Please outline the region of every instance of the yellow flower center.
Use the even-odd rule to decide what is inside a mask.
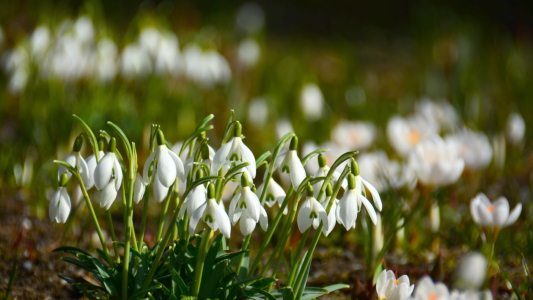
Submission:
[[[494,209],[494,205],[493,207],[492,205],[488,207],[488,211],[492,213]]]
[[[395,280],[395,284],[398,285],[400,283],[399,280]]]
[[[420,132],[414,129],[410,129],[407,137],[409,142],[411,145],[415,145],[421,140],[421,136]]]
[[[428,300],[437,300],[438,298],[436,294],[431,294],[428,298]]]

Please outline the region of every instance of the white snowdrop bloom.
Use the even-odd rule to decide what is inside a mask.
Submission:
[[[259,222],[263,230],[268,230],[268,217],[265,210],[262,206],[256,194],[251,191],[246,173],[243,173],[241,177],[241,190],[232,198],[229,208],[229,217],[233,226],[239,221],[241,233],[246,236],[252,233],[255,228],[257,223]]]
[[[139,46],[144,50],[154,59],[157,55],[158,49],[160,45],[160,42],[162,38],[160,31],[152,27],[145,27],[141,32],[138,38]]]
[[[459,123],[459,118],[457,112],[449,102],[445,100],[433,101],[428,98],[423,98],[417,103],[416,107],[416,111],[423,116],[429,121],[433,123],[438,124],[442,129],[450,130],[456,127]]]
[[[74,25],[74,30],[76,38],[80,41],[81,44],[86,46],[87,45],[93,42],[94,36],[94,28],[92,20],[89,17],[85,16],[80,16],[76,21]]]
[[[473,251],[463,255],[460,261],[459,266],[456,270],[456,287],[462,289],[474,290],[478,290],[483,284],[485,280],[488,264],[487,260],[484,255],[478,252]]]
[[[334,199],[328,214],[327,215],[328,220],[327,224],[324,224],[323,231],[322,231],[325,236],[328,236],[334,228],[337,222],[338,218],[338,210],[337,208],[339,204],[339,200],[338,199]],[[325,195],[324,200],[323,200],[319,202],[324,208],[326,212],[333,192],[331,185],[328,184]],[[316,195],[316,190],[315,193]]]
[[[179,49],[179,42],[177,37],[173,33],[169,32],[162,35],[160,40],[155,59],[155,70],[157,74],[162,75],[177,75],[181,71],[182,65],[181,55]]]
[[[420,115],[413,115],[407,118],[406,118],[397,115],[390,118],[387,125],[387,135],[390,142],[394,149],[402,156],[406,156],[423,140],[433,135],[438,134],[439,128],[435,123],[429,121]]]
[[[507,123],[506,131],[506,135],[507,139],[511,144],[516,145],[522,142],[524,138],[526,127],[523,117],[518,113],[512,113],[509,117]]]
[[[326,177],[330,170],[330,168],[327,164],[327,160],[325,156],[322,153],[317,156],[317,159],[319,167],[317,171],[314,176],[315,178],[322,177]],[[322,186],[323,182],[323,180],[314,184],[313,187],[315,191],[315,198],[318,198],[319,192]],[[334,171],[333,175],[332,176],[332,184],[335,184],[338,180],[341,174],[337,171]],[[342,187],[345,188],[347,187],[347,182],[345,179],[342,184]]]
[[[30,47],[32,56],[35,60],[40,61],[44,56],[48,50],[50,46],[52,37],[51,38],[51,33],[47,26],[43,25],[40,25],[33,31],[30,37]]]
[[[414,289],[414,285],[410,285],[409,279],[405,274],[397,279],[393,272],[389,270],[383,270],[380,274],[376,283],[376,289],[379,299],[380,300],[406,300],[412,293]]]
[[[371,146],[375,138],[376,134],[376,127],[370,122],[361,122],[341,121],[336,125],[332,131],[332,141],[338,144],[342,148],[349,150],[364,150]]]
[[[119,181],[116,177],[111,177],[108,183],[101,190],[97,190],[95,193],[95,197],[98,202],[99,202],[100,206],[101,207],[107,210],[110,208],[117,196],[119,187],[121,186],[119,184],[117,189],[117,185]]]
[[[124,48],[121,54],[120,60],[121,72],[122,76],[129,79],[140,77],[144,77],[152,71],[152,64],[149,56],[147,52],[140,46],[136,44],[130,44]]]
[[[153,161],[153,171],[152,169],[153,181],[152,179],[154,194],[157,202],[163,201],[168,192],[168,188],[175,182],[176,178],[178,178],[185,182],[185,175],[183,163],[179,157],[171,150],[167,148],[162,130],[158,130],[157,135],[157,143],[158,145],[150,155],[145,163],[143,170],[143,179],[146,186],[150,183],[149,171]]]
[[[308,184],[307,191],[307,196],[303,204],[300,206],[297,218],[297,224],[299,229],[302,234],[312,225],[315,230],[319,225],[321,221],[325,228],[329,228],[329,223],[328,216],[324,208],[313,196],[314,192],[312,187]]]
[[[264,27],[265,19],[264,13],[262,8],[258,4],[251,2],[249,2],[242,5],[239,9],[237,13],[237,18],[236,22],[238,27],[242,30],[248,33],[258,33]]]
[[[204,52],[204,56],[203,58],[207,66],[208,72],[210,76],[215,83],[227,84],[231,79],[231,70],[229,65],[227,61],[221,54],[214,50],[209,50]]]
[[[281,173],[287,173],[291,181],[294,190],[297,190],[301,182],[305,179],[306,175],[305,170],[298,156],[297,151],[298,143],[298,139],[295,135],[291,141],[290,146],[288,151],[279,155],[279,156],[276,160],[276,165],[281,166]],[[280,159],[283,157],[283,160]]]
[[[136,204],[138,204],[143,198],[145,192],[146,186],[142,177],[139,173],[137,173],[134,184],[134,195],[133,199]]]
[[[86,160],[87,167],[88,169],[89,179],[85,185],[87,190],[93,187],[94,185],[94,176],[97,164],[97,159],[95,155],[96,154],[91,154]],[[102,150],[98,151],[98,158],[101,159],[103,158],[105,154]],[[102,146],[103,148],[103,143]]]
[[[421,280],[418,281],[416,289],[414,291],[414,300],[451,300],[449,291],[446,285],[441,282],[434,283],[432,279],[428,276],[424,276]]]
[[[427,186],[437,186],[435,187],[445,186],[456,182],[462,173],[464,168],[464,160],[458,155],[454,146],[446,142],[439,136],[435,135],[426,139],[417,145],[415,149],[411,153],[409,157],[409,165],[416,175],[421,183]]]
[[[208,200],[197,209],[192,215],[190,219],[189,226],[189,231],[191,235],[193,235],[200,220],[202,220],[214,231],[219,230],[226,238],[230,238],[231,232],[231,225],[230,220],[228,216],[225,211],[224,206],[222,202],[218,203],[215,198],[214,186],[211,183],[208,188]]]
[[[499,197],[495,202],[491,203],[487,197],[483,193],[479,193],[476,197],[471,200],[470,209],[473,220],[479,225],[483,227],[488,227],[503,228],[512,225],[518,218],[521,212],[522,204],[518,203],[514,209],[510,212],[508,200],[504,197]]]
[[[260,54],[261,50],[259,44],[253,39],[249,38],[244,40],[239,44],[238,51],[238,58],[241,64],[248,68],[255,66],[260,58]]]
[[[2,57],[1,63],[6,71],[10,76],[9,80],[8,87],[9,92],[13,94],[17,94],[21,92],[26,86],[29,78],[29,57],[27,52],[25,48],[19,45],[12,50],[5,53]]]
[[[186,212],[189,217],[202,205],[207,201],[207,190],[203,184],[200,184],[192,189],[186,197],[179,212],[178,218],[183,219]]]
[[[59,187],[52,197],[49,204],[49,218],[51,222],[64,223],[66,222],[70,213],[71,207],[71,202],[65,186],[68,180],[67,174],[63,174],[60,179]]]
[[[377,221],[377,216],[373,206],[367,198],[362,195],[363,184],[356,181],[356,177],[351,172],[348,176],[348,188],[341,199],[337,208],[338,210],[337,217],[338,215],[338,222],[344,226],[348,230],[355,228],[356,224],[357,215],[361,209],[362,205],[364,205],[370,218],[375,225]],[[377,209],[381,210],[381,206]]]
[[[319,87],[315,84],[306,84],[302,89],[300,95],[300,106],[302,110],[304,115],[308,120],[313,121],[320,119],[321,116],[324,109],[324,98],[322,93]]]
[[[90,171],[86,162],[83,158],[80,153],[83,142],[83,138],[79,135],[75,140],[72,151],[64,160],[79,172],[83,181],[83,182],[87,190],[89,185],[92,186],[92,177]],[[64,166],[60,165],[58,172],[58,178],[60,178],[63,173],[67,173],[69,180],[72,175]]]
[[[345,149],[343,149],[336,144],[328,141],[319,145],[318,145],[311,141],[307,141],[302,148],[303,157],[307,156],[310,153],[318,149],[329,149],[328,151],[320,153],[326,158],[326,164],[330,165],[334,163],[336,159],[346,152]],[[318,172],[319,168],[318,160],[314,159],[310,159],[304,166],[308,173],[312,174],[316,174]],[[350,162],[346,161],[341,163],[337,169],[338,170],[342,170]]]
[[[117,156],[115,152],[116,150],[116,141],[113,137],[110,143],[108,152],[104,156],[98,163],[95,170],[94,175],[94,179],[95,185],[98,190],[107,190],[101,193],[103,197],[104,195],[106,199],[109,199],[111,191],[112,190],[110,185],[112,185],[116,193],[119,190],[122,182],[123,175],[121,166]],[[102,203],[108,204],[110,205],[107,201],[103,201]]]
[[[74,35],[68,33],[59,37],[54,49],[50,56],[47,58],[50,70],[49,71],[51,75],[63,80],[71,82],[79,79],[86,75],[92,67],[90,64],[90,54],[81,43]]]
[[[286,196],[286,194],[282,187],[272,178],[270,178],[267,188],[265,200],[265,203],[270,207],[277,203],[281,207]],[[256,193],[258,197],[261,197],[266,181],[264,180],[262,184],[258,188]],[[288,209],[286,206],[282,214],[288,214]],[[265,180],[267,174],[265,171]]]
[[[214,50],[203,51],[198,45],[190,44],[185,47],[183,51],[183,56],[185,67],[185,73],[188,79],[195,82],[204,88],[211,88],[215,85],[228,83],[231,79],[231,70],[228,63],[224,57]]]
[[[118,52],[115,43],[111,39],[107,38],[103,38],[98,42],[97,47],[97,56],[95,68],[96,68],[95,73],[96,78],[101,82],[106,83],[112,81],[115,77],[117,73],[117,56]]]
[[[268,103],[265,98],[260,97],[256,97],[250,101],[248,108],[248,121],[255,127],[259,128],[264,127],[266,123],[269,115],[269,110]]]
[[[456,151],[460,157],[462,157],[465,163],[465,167],[475,171],[483,169],[488,166],[492,159],[492,147],[486,135],[481,132],[475,132],[465,127],[463,130],[455,134],[446,136],[444,141],[456,148]]]
[[[256,168],[255,157],[249,148],[242,141],[242,125],[237,121],[234,127],[234,137],[221,147],[216,153],[213,159],[213,163],[211,169],[211,175],[217,175],[220,169],[223,168],[223,173],[234,164],[249,163],[249,165],[245,167],[244,171],[248,173],[249,177],[255,178],[256,174]]]

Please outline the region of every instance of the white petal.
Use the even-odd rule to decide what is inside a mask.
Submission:
[[[229,218],[224,209],[223,203],[221,201],[214,209],[213,211],[215,220],[218,224],[218,227],[223,235],[227,238],[230,238],[231,232],[231,226]]]
[[[251,151],[241,140],[240,145],[240,150],[242,154],[242,158],[243,162],[248,162],[249,164],[247,167],[250,173],[252,179],[256,177],[256,163],[255,158],[252,152]]]
[[[480,218],[478,213],[478,209],[479,203],[482,201],[477,197],[473,199],[472,198],[470,205],[470,211],[473,219],[475,223],[480,224]]]
[[[251,216],[246,213],[247,214],[243,214],[243,216],[240,220],[240,227],[241,233],[245,236],[246,236],[252,233],[256,226],[257,222],[252,219]]]
[[[176,176],[182,180],[186,180],[186,175],[184,166],[182,161],[181,160],[173,151],[169,150],[168,149],[168,154],[170,155],[174,162],[176,166],[176,172],[177,170]]]
[[[75,153],[72,152],[63,160],[74,168],[76,168],[76,157]],[[58,171],[58,179],[60,179],[61,175],[66,172],[68,172],[68,177],[69,179],[72,174],[67,170],[67,168],[61,165],[60,164]]]
[[[141,174],[137,174],[134,185],[134,202],[137,204],[141,201],[144,195],[145,191],[145,186],[143,180],[140,175]]]
[[[211,175],[217,175],[219,170],[224,164],[227,159],[228,156],[232,147],[233,141],[233,139],[229,141],[220,148],[216,153],[213,159],[213,162],[211,170]]]
[[[310,218],[311,209],[310,204],[310,200],[309,198],[304,201],[304,202],[300,208],[298,215],[297,224],[299,229],[301,233],[303,233],[312,225],[313,221],[314,220]]]
[[[94,186],[94,175],[97,164],[96,157],[94,154],[91,154],[86,160],[89,175],[88,179],[90,180],[84,185],[86,185],[86,189],[88,190]]]
[[[94,182],[91,178],[91,174],[88,168],[88,166],[86,162],[83,158],[80,153],[77,153],[76,158],[76,168],[80,174],[81,176],[86,189],[88,189],[87,186],[92,183]]]
[[[117,194],[117,192],[115,188],[115,179],[111,179],[107,185],[102,190],[98,191],[97,195],[96,196],[100,204],[100,207],[104,207],[107,211],[108,210],[116,198]]]
[[[267,231],[268,227],[268,216],[265,209],[262,206],[261,208],[260,217],[259,221],[261,228],[265,231]]]
[[[260,213],[260,209],[261,205],[256,195],[252,192],[251,191],[249,187],[244,187],[242,193],[245,199],[245,201],[247,208],[248,214],[256,223],[259,221]]]
[[[115,188],[117,192],[119,190],[122,183],[123,176],[122,169],[122,168],[118,159],[114,153],[113,153],[115,164],[114,162],[114,167],[115,183]]]
[[[159,180],[158,176],[155,176],[152,183],[152,187],[155,199],[159,203],[163,201],[167,195],[170,188],[163,186]]]
[[[480,220],[479,224],[482,226],[494,226],[493,217],[492,213],[489,211],[489,207],[486,206],[485,203],[481,202],[478,206],[477,209]]]
[[[148,158],[144,165],[143,172],[143,178],[145,185],[148,185],[150,183],[149,180],[149,172],[150,166],[155,157],[156,153],[156,151],[155,151],[151,153]]]
[[[358,195],[359,199],[361,200],[367,211],[369,215],[369,216],[374,224],[375,225],[376,225],[377,219],[376,213],[373,207],[369,201],[364,197],[362,195]]]
[[[194,235],[195,231],[199,221],[203,216],[207,206],[207,202],[206,202],[200,206],[191,216],[189,222],[189,232],[191,236]]]
[[[229,210],[229,215],[232,225],[234,226],[237,222],[241,216],[242,212],[241,212],[240,208],[237,208],[237,203],[238,205],[241,196],[241,192],[239,192],[233,197],[230,203]]]
[[[161,184],[166,187],[170,187],[174,182],[176,178],[177,172],[176,168],[176,164],[170,154],[168,149],[165,145],[161,145],[158,150],[159,150],[157,157],[158,160],[157,165],[157,176]]]
[[[494,209],[492,213],[493,217],[494,226],[499,227],[500,227],[504,226],[509,216],[509,204],[508,202],[505,198],[501,197],[492,205]]]
[[[66,188],[59,188],[62,190],[60,191],[61,195],[59,199],[58,210],[56,218],[57,223],[65,223],[67,220],[71,210],[71,203],[70,198],[66,190]]]
[[[357,218],[358,210],[357,199],[357,195],[355,194],[355,190],[348,190],[345,194],[341,199],[339,203],[339,222],[345,226],[346,230],[348,230],[355,227],[355,223]]]
[[[108,152],[97,165],[94,176],[95,185],[98,190],[102,190],[106,187],[110,180],[112,175],[112,171],[114,164],[114,157],[113,153]]]
[[[58,206],[60,199],[60,194],[61,196],[60,189],[58,189],[54,194],[51,199],[49,203],[49,218],[51,222],[54,222],[56,220],[58,212]]]
[[[378,192],[375,188],[375,187],[361,177],[361,179],[365,187],[369,190],[370,190],[374,204],[376,205],[376,207],[380,212],[382,209],[382,204],[380,196]]]
[[[290,172],[289,177],[290,175],[291,182],[295,190],[297,190],[301,182],[305,179],[306,175],[305,170],[295,150],[292,150],[288,155],[289,158],[288,165]]]
[[[510,214],[510,215],[504,226],[509,226],[513,224],[517,220],[520,215],[522,207],[522,203],[518,203],[515,208],[514,208]]]

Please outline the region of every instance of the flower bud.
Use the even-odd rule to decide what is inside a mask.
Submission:
[[[80,136],[76,137],[75,142],[74,142],[72,151],[75,152],[80,152],[81,148],[83,144],[83,138],[80,134]]]
[[[234,127],[234,135],[232,136],[237,137],[241,137],[242,135],[242,126],[239,121],[236,121]]]
[[[359,167],[357,163],[354,158],[351,158],[351,171],[354,176],[356,176],[360,175],[360,172]]]
[[[308,197],[312,197],[314,194],[314,190],[311,184],[308,183],[307,188],[307,195]]]
[[[294,136],[291,140],[290,144],[290,148],[288,149],[292,150],[290,151],[297,150],[298,146],[298,140],[297,136]]]
[[[327,162],[325,156],[323,154],[319,154],[317,160],[318,158],[318,163],[320,168],[323,168],[327,166]]]

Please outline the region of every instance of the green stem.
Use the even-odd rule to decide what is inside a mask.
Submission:
[[[131,218],[132,214],[133,192],[134,183],[135,177],[135,172],[132,177],[130,173],[130,179],[123,183],[127,186],[128,191],[126,194],[126,215],[124,219],[125,221],[125,240],[124,259],[122,277],[122,296],[123,300],[127,300],[128,298],[127,294],[128,290],[129,263],[130,257],[130,249],[132,230],[132,222]]]
[[[7,288],[4,299],[7,300],[8,300],[10,295],[13,284],[17,274],[18,264],[18,252],[15,253],[15,258],[13,262],[10,276]]]
[[[120,262],[120,258],[119,254],[117,241],[115,232],[112,218],[111,214],[109,210],[106,210],[106,213],[112,238],[115,255],[115,258],[118,265]]]
[[[149,192],[151,184],[146,187],[146,191],[143,197],[143,207],[141,225],[141,229],[139,238],[138,243],[138,249],[142,249],[142,246],[144,242],[144,238],[146,229],[146,222],[148,209],[149,199]]]
[[[316,230],[315,236],[314,236],[308,251],[305,256],[301,267],[296,280],[293,287],[296,295],[301,295],[303,291],[300,287],[302,283],[303,279],[307,274],[306,274],[309,268],[314,251],[316,248],[319,239],[322,234],[322,229],[323,231],[324,224],[321,222],[319,226]],[[298,296],[294,299],[301,299]]]
[[[298,247],[294,257],[294,261],[291,266],[291,271],[287,282],[287,286],[293,286],[293,284],[298,268],[298,262],[303,251],[303,248],[308,237],[310,230],[311,229],[307,229],[300,239]]]
[[[249,246],[252,234],[250,234],[246,236],[241,247],[241,251],[249,251]],[[237,275],[239,275],[241,267],[245,257],[246,253],[244,253],[240,255],[237,265],[236,270],[237,271],[235,271]]]
[[[197,297],[199,293],[203,274],[204,262],[206,256],[209,249],[210,243],[210,239],[212,231],[210,227],[206,227],[200,246],[199,252],[196,261],[196,266],[194,272],[194,278],[193,285],[191,291],[192,296]]]
[[[165,201],[163,209],[160,215],[159,220],[158,229],[156,237],[156,243],[160,240],[162,233],[165,221],[165,219],[168,209],[169,205],[171,201],[170,200],[172,197],[173,192],[173,188],[174,184],[169,188],[167,196],[165,199]]]

